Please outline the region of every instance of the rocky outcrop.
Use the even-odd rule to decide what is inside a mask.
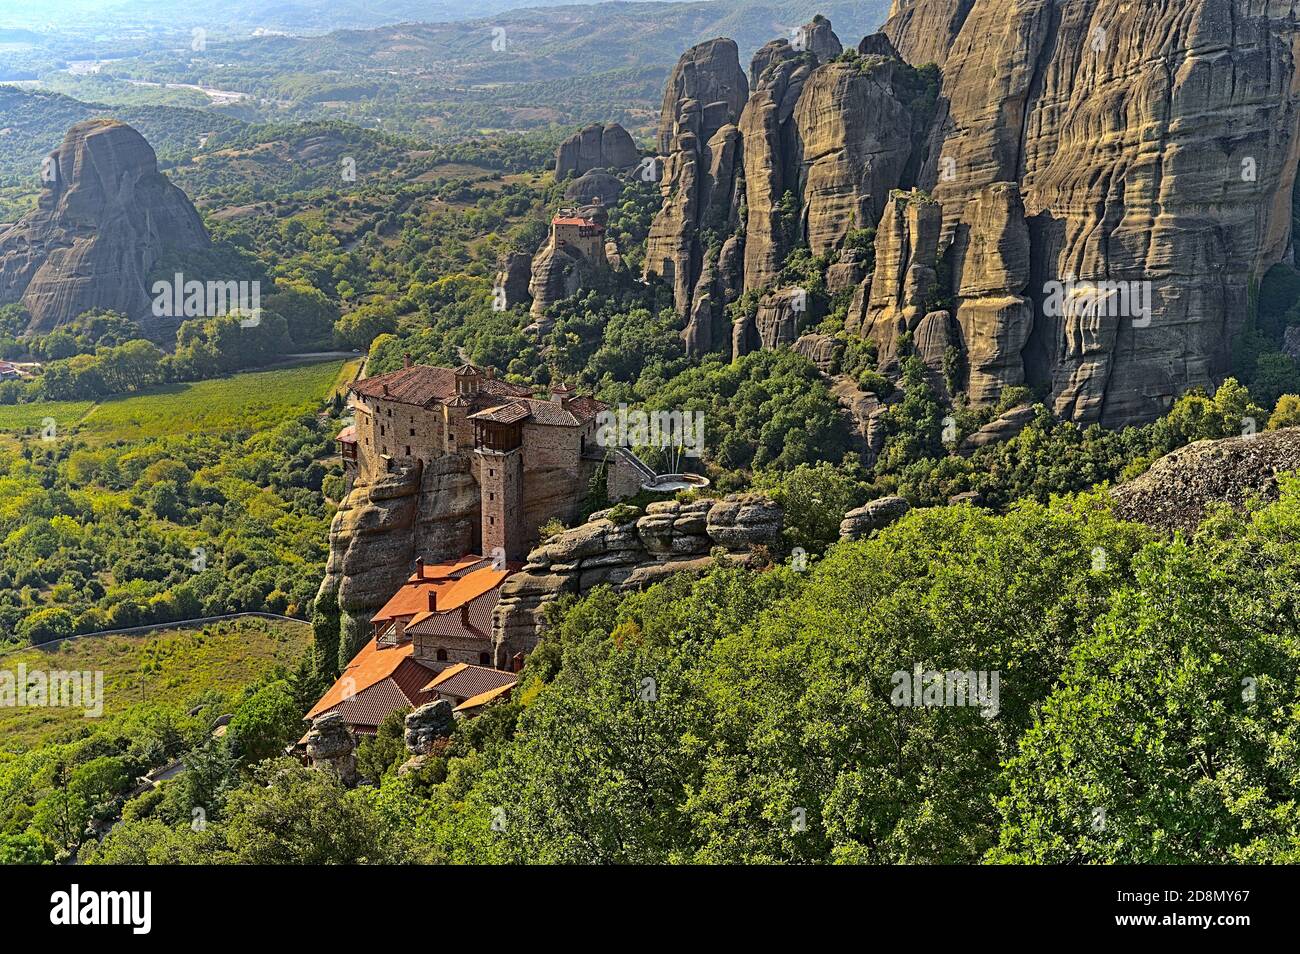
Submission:
[[[984,446],[1009,440],[1016,436],[1037,417],[1037,409],[1030,405],[1024,405],[1007,411],[966,437],[958,447],[958,451],[965,456]]]
[[[845,345],[843,340],[826,334],[807,334],[798,338],[794,343],[794,350],[810,360],[822,374],[833,375],[838,372]]]
[[[718,38],[695,45],[683,54],[669,76],[662,104],[657,139],[659,153],[666,156],[674,151],[679,130],[682,107],[687,102],[696,103],[701,113],[701,124],[694,132],[705,142],[721,127],[735,122],[748,97],[748,82],[739,65],[737,46],[732,39]]]
[[[450,736],[455,728],[455,719],[451,703],[446,700],[437,700],[420,706],[406,715],[404,722],[404,739],[407,749],[414,755],[424,755],[428,753],[436,740]]]
[[[722,240],[738,222],[737,195],[741,136],[736,125],[749,87],[739,64],[735,42],[715,39],[687,50],[670,76],[664,99],[659,138],[664,161],[660,186],[663,201],[647,236],[644,278],[658,277],[673,287],[676,309],[683,318],[690,316],[692,296],[702,269],[702,263],[712,239]]]
[[[70,127],[61,146],[46,159],[43,168],[43,188],[35,210],[0,234],[0,305],[19,301],[31,315],[30,332],[44,333],[90,309],[111,309],[135,318],[151,329],[159,325],[151,308],[150,272],[165,255],[199,251],[209,246],[209,238],[198,214],[183,192],[158,171],[155,153],[142,136],[124,122],[95,118]]]
[[[625,169],[636,165],[641,157],[630,134],[618,123],[591,124],[562,142],[557,150],[555,175],[558,180],[570,175],[580,176],[596,169]]]
[[[838,46],[827,23],[766,44],[752,58],[749,98],[735,120],[735,97],[722,101],[714,82],[703,96],[720,102],[713,125],[689,118],[702,113],[704,100],[688,94],[686,77],[717,60],[716,43],[688,56],[670,83],[661,120],[661,149],[671,156],[647,271],[672,283],[679,313],[688,320],[702,265],[700,187],[712,131],[734,120],[742,156],[732,195],[744,205],[744,291],[770,291],[794,245],[806,242],[815,255],[835,253],[851,229],[877,225],[875,271],[869,281],[844,259],[826,274],[832,295],[856,289],[845,330],[875,339],[889,371],[898,339],[932,312],[948,311],[961,365],[952,383],[976,405],[991,405],[1009,387],[1027,385],[1048,393],[1051,408],[1065,418],[1114,426],[1151,420],[1188,386],[1211,387],[1227,371],[1232,343],[1250,312],[1249,290],[1269,267],[1290,254],[1290,201],[1300,149],[1296,51],[1300,14],[1289,5],[1226,0],[1089,0],[1009,4],[1001,0],[898,0],[883,32],[863,39],[855,52],[826,61]],[[733,354],[752,347],[758,326],[745,319],[735,329]],[[928,62],[940,67],[938,96],[930,95],[935,76],[917,67]],[[739,69],[728,61],[729,91],[740,86]],[[910,197],[886,209],[892,188]],[[693,122],[704,131],[683,139]]]
[[[765,295],[760,301],[754,321],[756,331],[762,348],[768,350],[794,343],[798,336],[798,325],[807,310],[807,291],[801,288],[783,288]]]
[[[577,293],[579,289],[590,282],[594,269],[579,252],[569,247],[557,247],[549,241],[532,260],[528,291],[532,298],[530,313],[533,319],[527,330],[535,335],[543,335],[549,332],[552,322],[546,315],[547,309],[558,302]]]
[[[500,257],[494,283],[494,293],[507,309],[530,302],[529,288],[532,258],[527,252],[509,252]]]
[[[593,170],[582,175],[567,184],[564,193],[565,200],[570,204],[585,205],[598,202],[605,206],[612,206],[616,205],[623,191],[623,182],[619,177],[603,171]]]
[[[937,293],[937,263],[942,214],[941,206],[920,192],[899,193],[891,197],[879,224],[875,245],[875,267],[866,298],[866,313],[863,318],[845,323],[852,328],[860,327],[863,335],[877,342],[878,348],[878,367],[889,372],[897,367],[899,340],[905,333],[914,331],[926,314]]]
[[[588,523],[552,537],[530,553],[524,570],[506,579],[493,618],[494,653],[498,665],[533,648],[543,628],[545,607],[565,593],[582,594],[603,583],[620,590],[641,589],[678,572],[703,572],[718,558],[739,562],[753,562],[756,548],[774,548],[780,544],[782,525],[782,509],[765,496],[736,494],[721,500],[709,499],[692,502],[664,501],[649,504],[644,512],[615,522],[625,507],[594,513]]]
[[[842,43],[833,30],[831,23],[825,16],[818,14],[809,23],[794,31],[792,45],[797,51],[813,53],[819,63],[825,63],[840,54],[843,49]]]
[[[902,497],[888,496],[871,501],[864,505],[846,513],[840,527],[840,540],[864,539],[875,532],[897,521],[911,509],[907,501]]]
[[[328,712],[315,720],[305,737],[306,753],[313,767],[335,773],[344,785],[353,786],[358,780],[355,755],[356,741],[341,714],[337,712]]]
[[[849,230],[875,224],[883,212],[891,190],[899,185],[911,155],[912,115],[894,91],[899,74],[909,69],[897,61],[874,57],[864,60],[831,63],[814,71],[804,85],[794,112],[795,154],[802,211],[803,236],[814,255],[826,255],[838,250]]]
[[[868,277],[867,256],[863,250],[849,247],[841,252],[837,261],[828,267],[826,273],[826,287],[828,294],[835,295],[852,289],[861,284]]]
[[[792,117],[805,83],[815,67],[810,57],[799,55],[787,45],[772,48],[772,60],[765,69],[739,120],[743,146],[743,163],[745,174],[745,199],[748,210],[745,239],[745,287],[757,289],[772,283],[789,251],[788,227],[782,216],[782,199],[797,183],[793,153]]]
[[[410,574],[417,557],[433,563],[457,558],[470,551],[478,518],[479,492],[465,455],[447,455],[422,468],[394,466],[393,472],[359,475],[331,522],[329,556],[319,594],[334,593],[340,610],[340,653],[342,664],[351,659],[370,635],[369,620]]]
[[[1158,459],[1146,473],[1111,490],[1116,513],[1123,518],[1168,530],[1194,530],[1213,505],[1226,504],[1240,511],[1253,499],[1268,501],[1278,498],[1278,476],[1300,471],[1300,428],[1290,428],[1235,438],[1198,441]]]
[[[1114,426],[1152,419],[1188,386],[1210,387],[1227,369],[1232,340],[1249,314],[1248,288],[1265,270],[1285,256],[1290,242],[1290,199],[1300,147],[1297,131],[1297,12],[1291,5],[1222,0],[1082,0],[1068,5],[977,0],[896,2],[885,31],[906,61],[935,63],[942,69],[942,86],[918,184],[943,205],[946,238],[973,219],[967,207],[997,183],[1015,183],[1029,225],[1028,291],[990,290],[956,316],[971,340],[972,385],[987,399],[1017,373],[1012,354],[1021,351],[1026,381],[1052,389],[1052,407],[1064,417]],[[1061,283],[1123,282],[1123,291],[1101,307],[1062,308]],[[1019,280],[1025,273],[1017,251],[1004,270]],[[964,268],[956,255],[953,275]]]

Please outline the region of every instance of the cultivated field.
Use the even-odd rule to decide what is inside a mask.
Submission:
[[[47,418],[53,418],[59,435],[74,435],[93,443],[145,439],[180,434],[255,429],[263,422],[274,421],[313,410],[317,403],[345,385],[356,371],[356,361],[334,360],[241,374],[213,380],[164,386],[145,393],[100,401],[38,402],[22,405],[0,406],[0,434],[38,439]]]
[[[295,667],[311,640],[311,626],[249,617],[211,625],[201,630],[164,630],[142,635],[90,637],[67,640],[49,648],[27,647],[0,655],[0,672],[17,673],[20,662],[29,671],[103,671],[103,716],[89,719],[81,709],[0,705],[0,752],[20,752],[73,733],[81,726],[96,726],[121,716],[140,702],[186,704],[199,694],[211,690],[233,694],[274,666]]]

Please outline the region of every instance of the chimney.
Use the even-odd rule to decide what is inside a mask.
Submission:
[[[552,388],[552,399],[562,407],[567,409],[572,395],[572,388],[567,384],[562,382]]]
[[[428,610],[431,612],[437,612],[437,594],[436,590],[430,590],[428,594]]]
[[[425,563],[423,557],[416,558],[416,574],[418,578],[423,579],[424,573],[423,574]]]
[[[515,673],[521,672],[524,666],[525,658],[525,654],[522,652],[518,652],[511,658],[511,671]]]
[[[496,371],[495,366],[489,365],[484,369],[484,373],[487,380],[494,380]]]
[[[386,398],[389,394],[389,386],[386,382],[382,386],[382,393]]]
[[[412,362],[411,357],[409,352],[403,354],[404,368],[409,368],[412,366]]]

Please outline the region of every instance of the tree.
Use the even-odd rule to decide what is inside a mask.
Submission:
[[[227,804],[226,840],[238,864],[289,864],[302,865],[382,863],[390,859],[381,819],[364,790],[347,791],[333,775],[286,760],[265,763],[257,770],[257,784],[231,792]]]
[[[264,686],[256,691],[237,707],[228,726],[230,744],[242,763],[248,765],[280,755],[287,744],[302,734],[302,713],[295,703],[291,687],[286,681],[280,680]]]

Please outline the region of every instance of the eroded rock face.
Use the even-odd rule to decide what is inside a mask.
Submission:
[[[1300,470],[1300,428],[1288,428],[1245,437],[1198,441],[1158,459],[1144,475],[1113,488],[1111,493],[1118,516],[1168,530],[1193,530],[1212,505],[1224,503],[1241,510],[1252,497],[1265,501],[1278,498],[1278,475]]]
[[[555,175],[558,180],[568,175],[580,176],[596,169],[623,169],[636,165],[640,157],[630,133],[617,123],[589,125],[561,143],[557,150]]]
[[[549,240],[532,260],[528,291],[532,298],[530,311],[533,321],[527,329],[532,333],[543,335],[549,331],[552,323],[546,314],[548,308],[560,301],[577,293],[592,278],[593,266],[585,260],[581,254],[569,247],[556,248]]]
[[[1016,183],[1030,231],[1030,276],[1024,293],[1011,287],[988,291],[957,318],[983,344],[972,351],[972,386],[987,398],[1016,373],[1009,356],[1020,342],[1027,381],[1052,387],[1054,409],[1065,417],[1115,426],[1152,419],[1187,386],[1208,386],[1227,369],[1230,345],[1246,316],[1248,284],[1285,255],[1290,238],[1289,202],[1300,146],[1297,134],[1296,12],[1291,5],[1224,0],[1080,0],[1074,3],[916,0],[897,4],[884,30],[907,62],[936,62],[943,71],[939,106],[919,182],[943,206],[946,237],[972,218],[967,207],[996,183]],[[1138,282],[1150,311],[1081,308],[1074,314],[1047,305],[1050,282],[1078,281]],[[977,273],[1023,275],[1017,251],[1004,267],[980,268]]]
[[[739,63],[737,46],[732,39],[718,38],[698,44],[684,53],[669,76],[662,105],[657,140],[660,155],[668,155],[674,150],[677,133],[676,127],[682,104],[690,100],[699,104],[704,114],[704,121],[697,133],[705,142],[723,125],[735,122],[748,96],[748,83]]]
[[[873,58],[865,61],[830,63],[814,71],[805,84],[794,111],[798,184],[803,206],[804,234],[814,256],[828,254],[839,248],[850,228],[861,228],[879,221],[890,193],[901,181],[911,154],[911,119],[908,110],[894,92],[895,74],[904,67],[896,61]]]
[[[450,736],[454,729],[455,721],[452,704],[446,700],[439,700],[419,706],[406,715],[404,722],[404,739],[407,749],[414,755],[426,755],[436,740]]]
[[[344,785],[353,786],[358,780],[355,755],[356,741],[339,712],[329,712],[315,719],[305,738],[306,752],[314,767],[336,773]]]
[[[1227,370],[1232,342],[1249,312],[1248,288],[1290,248],[1290,200],[1300,148],[1296,54],[1299,14],[1291,5],[1225,0],[1081,0],[1067,4],[1048,0],[898,0],[885,30],[858,43],[858,57],[831,62],[830,24],[814,24],[794,46],[785,36],[760,48],[750,67],[751,94],[735,121],[736,98],[721,100],[713,124],[704,121],[708,84],[686,82],[699,63],[716,61],[716,48],[689,54],[667,91],[660,148],[681,153],[663,183],[664,207],[651,239],[656,261],[646,271],[671,281],[682,320],[690,318],[700,272],[701,191],[709,138],[727,121],[737,124],[741,162],[733,173],[735,201],[744,201],[744,291],[772,289],[793,245],[805,241],[816,255],[840,250],[849,229],[877,225],[876,266],[869,280],[844,259],[827,272],[833,295],[855,288],[845,330],[877,340],[888,372],[897,340],[933,311],[949,311],[961,356],[958,386],[976,405],[994,402],[1009,387],[1027,385],[1048,391],[1054,412],[1077,421],[1118,426],[1152,419],[1189,386],[1211,387]],[[755,347],[760,328],[747,319],[734,329],[733,354]],[[914,67],[932,61],[942,70],[934,108],[923,91],[933,79]],[[1070,283],[1105,283],[1099,298],[1070,291]],[[887,208],[892,189],[905,189],[906,201]],[[710,216],[725,219],[714,189]]]
[[[543,628],[545,607],[565,593],[581,594],[604,583],[620,590],[641,589],[677,572],[703,572],[713,565],[715,556],[734,561],[752,561],[755,547],[773,548],[780,543],[783,515],[781,507],[762,495],[733,495],[721,500],[706,499],[688,503],[665,501],[648,504],[645,513],[618,525],[610,519],[616,510],[595,512],[588,523],[556,535],[532,551],[522,572],[508,577],[493,616],[493,640],[496,665],[502,666],[518,652],[531,652]]]
[[[529,287],[531,272],[532,256],[525,252],[514,252],[502,255],[498,263],[498,271],[495,277],[494,287],[502,290],[505,307],[509,308],[530,302]]]
[[[837,373],[845,346],[843,340],[826,334],[804,334],[794,342],[794,350],[810,360],[822,374],[832,375]]]
[[[980,447],[1009,440],[1017,435],[1034,420],[1036,412],[1033,406],[1025,405],[1008,410],[964,439],[958,449],[961,454],[968,455]]]
[[[409,576],[418,556],[431,563],[455,559],[470,551],[478,515],[479,490],[470,472],[470,462],[463,455],[446,455],[421,469],[397,467],[391,472],[359,475],[333,518],[330,533],[330,550],[320,594],[335,592],[340,612],[341,654],[350,659],[370,635],[369,619]]]
[[[912,508],[903,497],[889,496],[871,501],[860,507],[846,513],[840,528],[840,540],[862,539],[900,519]]]
[[[883,371],[897,368],[899,338],[906,332],[914,330],[926,314],[936,292],[938,247],[942,222],[942,207],[919,192],[894,194],[886,207],[878,228],[875,246],[875,270],[870,282],[862,328],[863,335],[876,341],[879,347],[878,365]]]
[[[760,301],[755,319],[755,328],[763,350],[772,350],[779,347],[793,344],[798,336],[798,324],[807,307],[807,296],[805,290],[798,288],[784,288],[765,295]]]
[[[691,314],[691,304],[710,237],[722,238],[733,229],[738,217],[737,194],[741,136],[736,124],[749,89],[734,41],[719,39],[694,46],[681,57],[666,87],[658,140],[664,160],[660,187],[664,202],[652,223],[646,242],[644,278],[658,277],[672,286],[677,313],[687,319]]]
[[[61,146],[47,158],[44,168],[44,186],[36,210],[0,234],[0,305],[19,301],[32,316],[29,331],[44,333],[90,309],[112,309],[141,321],[147,328],[156,325],[147,278],[164,254],[203,250],[211,244],[202,221],[187,197],[158,171],[155,153],[139,132],[116,120],[94,119],[70,127]]]
[[[586,205],[598,202],[605,206],[614,206],[622,194],[623,184],[621,179],[609,173],[597,170],[593,170],[581,175],[566,186],[564,194],[566,201],[572,204]]]

